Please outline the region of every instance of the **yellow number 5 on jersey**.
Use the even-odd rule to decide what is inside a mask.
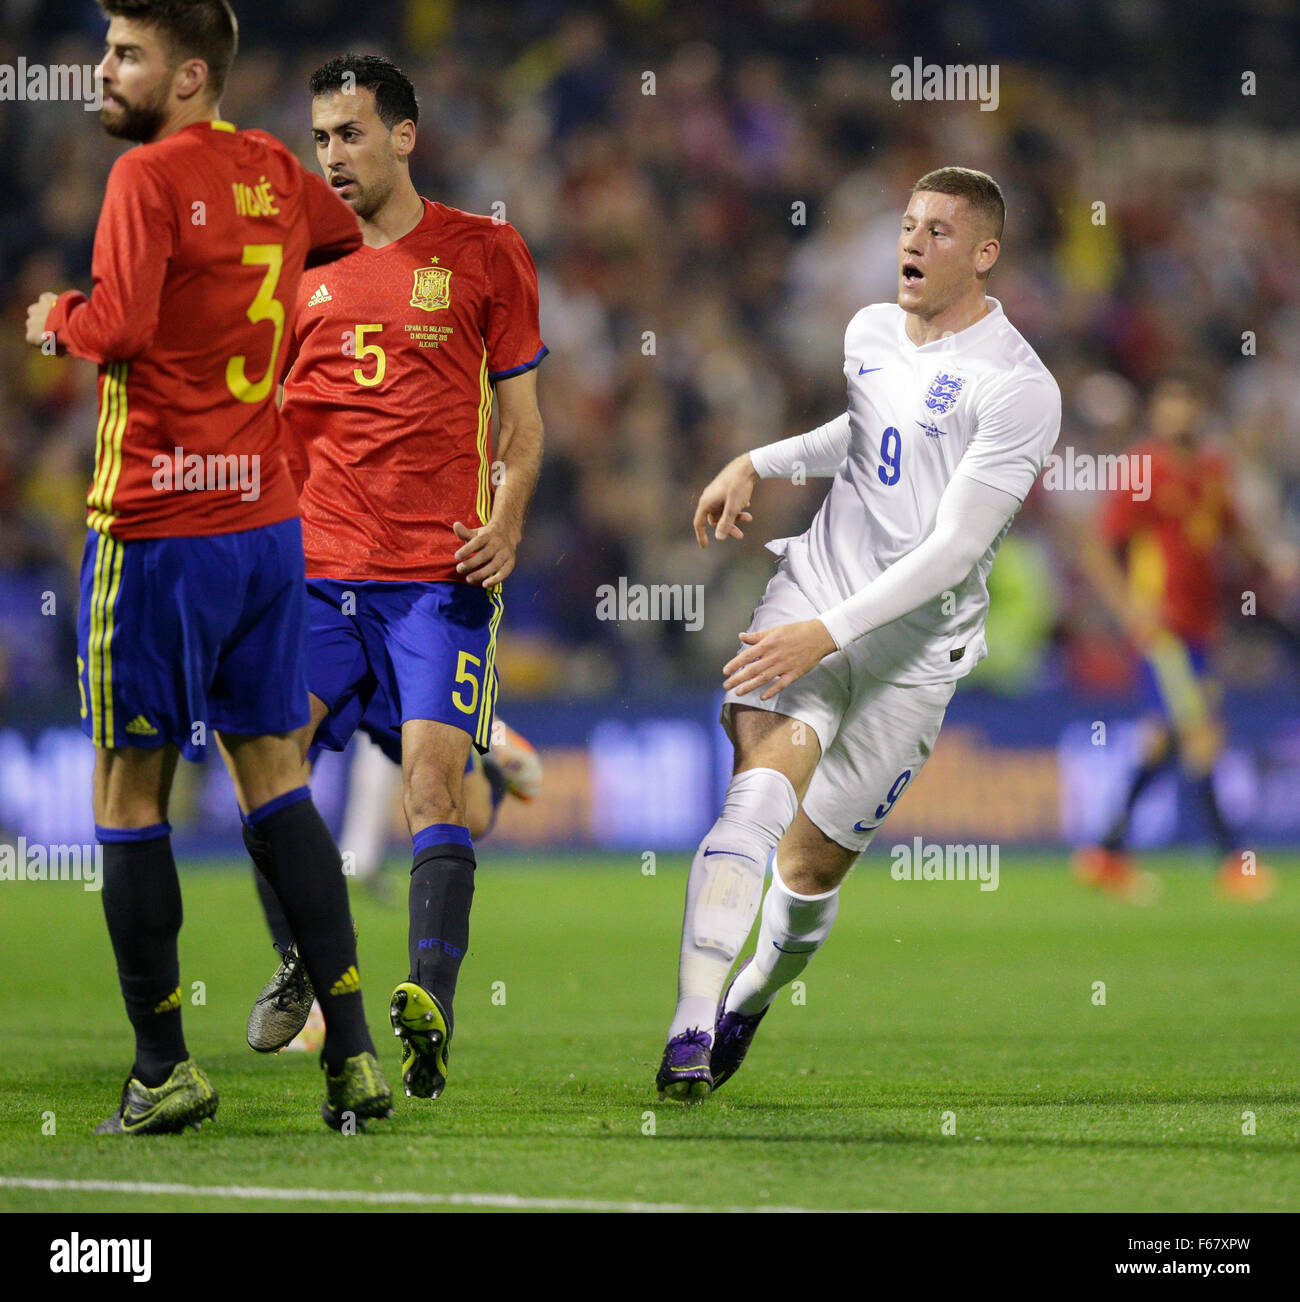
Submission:
[[[355,354],[359,364],[354,369],[354,377],[358,384],[369,387],[377,385],[383,380],[386,372],[386,355],[382,347],[377,344],[365,344],[365,333],[382,331],[381,324],[358,324],[355,328]],[[372,376],[366,377],[360,364],[366,357],[373,355],[376,359],[376,369]]]
[[[271,321],[274,327],[273,347],[262,379],[255,384],[250,382],[246,374],[247,355],[233,355],[227,362],[226,379],[229,390],[238,401],[257,404],[266,398],[275,379],[276,364],[285,323],[285,308],[274,296],[282,268],[283,246],[278,244],[244,246],[242,260],[244,266],[265,266],[267,270],[261,285],[246,314],[250,322]]]

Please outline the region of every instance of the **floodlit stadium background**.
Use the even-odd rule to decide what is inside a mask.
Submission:
[[[637,1],[583,11],[558,3],[237,3],[242,47],[221,107],[229,120],[270,129],[313,166],[306,81],[315,65],[347,49],[390,53],[413,79],[423,104],[414,172],[421,193],[476,212],[505,211],[539,263],[546,359],[539,374],[548,450],[517,571],[507,584],[501,715],[537,743],[549,765],[544,799],[506,807],[492,846],[689,849],[714,818],[730,755],[715,722],[720,673],[774,564],[762,542],[803,529],[828,483],[762,485],[745,543],[697,550],[689,526],[697,492],[731,455],[827,421],[843,409],[842,331],[859,306],[894,295],[896,227],[912,181],[932,167],[955,162],[992,172],[1009,200],[1007,235],[991,290],[1057,378],[1065,400],[1060,452],[1120,452],[1140,435],[1146,386],[1170,363],[1192,364],[1215,386],[1219,435],[1233,448],[1241,506],[1265,535],[1300,537],[1300,89],[1300,24],[1282,0],[1241,4],[903,4],[798,0],[677,6]],[[0,102],[5,180],[0,242],[0,833],[53,843],[91,840],[89,743],[76,728],[75,590],[95,424],[94,367],[40,356],[22,342],[24,309],[42,289],[88,288],[91,244],[106,172],[121,148],[79,104]],[[888,835],[1051,845],[1095,835],[1118,795],[1132,754],[1136,663],[1070,564],[1069,531],[1098,506],[1097,495],[1037,487],[995,566],[990,660],[959,690],[933,761],[892,818]],[[1230,624],[1221,657],[1232,743],[1217,775],[1227,810],[1265,846],[1300,842],[1300,703],[1295,656],[1261,619],[1236,616],[1250,573],[1229,571],[1222,596]],[[104,24],[89,0],[5,0],[0,62],[96,63]],[[233,795],[217,761],[182,774],[173,815],[181,855],[238,851]],[[599,620],[597,588],[618,582],[704,585],[703,625]],[[893,100],[893,65],[995,63],[999,105]],[[1198,841],[1201,829],[1166,780],[1138,807],[1137,844]],[[320,803],[337,825],[347,762],[330,756],[317,774]],[[1089,744],[1094,720],[1110,724],[1109,746]]]

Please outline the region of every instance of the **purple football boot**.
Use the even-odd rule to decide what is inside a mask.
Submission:
[[[711,1056],[712,1089],[716,1091],[738,1071],[749,1049],[756,1029],[768,1011],[767,1006],[757,1014],[747,1016],[738,1012],[727,1012],[725,1008],[727,997],[737,977],[753,961],[752,956],[742,963],[725,990],[717,1008],[714,1044]]]
[[[710,1068],[711,1035],[697,1028],[689,1028],[668,1041],[655,1082],[660,1098],[686,1102],[702,1101],[708,1098],[713,1088],[713,1080]]]

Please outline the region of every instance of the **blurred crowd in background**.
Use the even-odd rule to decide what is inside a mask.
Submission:
[[[508,600],[501,657],[504,697],[634,689],[650,693],[715,686],[774,562],[762,542],[803,529],[828,483],[762,485],[744,543],[698,549],[689,526],[697,493],[730,456],[827,421],[843,410],[842,330],[861,305],[895,297],[897,222],[916,178],[952,162],[990,171],[1008,198],[1007,232],[990,290],[1058,379],[1065,403],[1059,451],[1120,452],[1142,436],[1150,384],[1171,365],[1193,370],[1213,397],[1207,430],[1232,452],[1242,513],[1266,538],[1300,537],[1300,149],[1296,149],[1298,24],[1287,5],[1015,3],[916,6],[859,0],[669,5],[643,0],[580,9],[563,4],[234,0],[243,39],[221,109],[232,122],[272,130],[314,168],[306,84],[313,67],[344,50],[387,53],[412,77],[422,104],[413,175],[421,194],[476,212],[503,211],[528,241],[540,271],[543,336],[552,352],[539,371],[547,456]],[[96,422],[94,367],[41,355],[23,344],[24,309],[43,289],[88,288],[93,235],[107,170],[122,149],[79,104],[0,103],[4,174],[0,258],[0,715],[74,703],[76,584]],[[984,686],[1003,691],[1066,683],[1097,690],[1123,689],[1132,657],[1070,563],[1069,535],[1101,505],[1097,494],[1037,487],[999,559]],[[105,24],[90,0],[5,0],[0,62],[97,63]],[[601,622],[596,590],[619,581],[704,585],[704,625]],[[895,101],[890,68],[918,57],[929,63],[997,63],[999,104]],[[1223,599],[1231,617],[1222,662],[1229,682],[1259,685],[1287,671],[1282,651],[1238,610],[1247,573],[1227,566]]]

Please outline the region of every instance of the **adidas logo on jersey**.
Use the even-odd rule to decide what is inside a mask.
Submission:
[[[137,715],[132,721],[125,725],[125,731],[133,735],[152,736],[157,735],[158,730],[145,719],[143,715]]]
[[[355,965],[349,967],[331,987],[329,993],[332,997],[359,991],[360,985],[359,974]]]
[[[332,301],[332,296],[323,281],[318,288],[313,294],[309,300],[307,306],[316,306],[327,302]]]

